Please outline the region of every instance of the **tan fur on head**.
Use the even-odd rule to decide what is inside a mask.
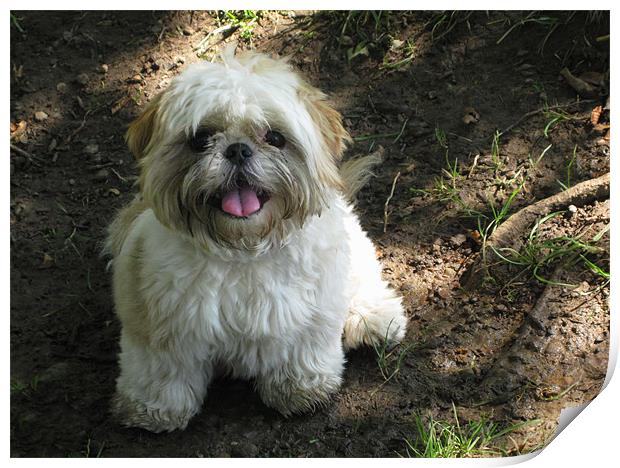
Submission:
[[[136,160],[140,160],[145,155],[159,124],[158,115],[158,110],[163,93],[158,95],[148,103],[146,108],[130,125],[125,135],[125,139],[129,148]]]
[[[343,127],[341,114],[329,103],[325,94],[304,82],[299,90],[299,96],[324,140],[325,154],[330,156],[326,160],[322,161],[319,167],[320,172],[319,176],[323,179],[325,183],[341,191],[343,190],[343,183],[336,165],[341,159],[347,143],[351,141],[351,137]]]
[[[223,54],[223,64],[195,64],[174,81],[168,89],[154,98],[128,128],[126,140],[141,169],[139,184],[144,207],[152,209],[160,222],[165,226],[188,235],[205,248],[214,243],[222,247],[261,252],[281,243],[289,235],[304,224],[308,217],[322,214],[334,192],[349,195],[339,166],[346,144],[351,138],[343,126],[341,114],[329,103],[325,94],[307,83],[286,61],[250,52],[237,56]],[[249,188],[260,206],[253,216],[232,216],[224,210],[223,200],[230,202],[232,194]],[[236,143],[252,147],[252,157],[241,164],[231,163],[226,155],[227,147]],[[207,131],[210,144],[198,152],[192,148],[193,137]],[[270,145],[265,135],[272,131],[282,134],[286,142],[281,148]],[[348,179],[351,171],[344,171]]]

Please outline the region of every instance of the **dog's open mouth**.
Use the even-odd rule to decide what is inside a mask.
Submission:
[[[247,182],[243,182],[236,187],[221,193],[210,198],[210,204],[228,215],[239,218],[248,217],[260,211],[264,205],[270,198],[268,193],[251,186]]]

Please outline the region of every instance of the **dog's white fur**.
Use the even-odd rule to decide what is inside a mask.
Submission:
[[[401,341],[407,324],[401,301],[382,279],[375,251],[345,196],[347,186],[354,186],[365,174],[340,174],[336,165],[348,136],[342,128],[339,114],[325,102],[324,95],[304,82],[286,62],[255,53],[236,58],[229,53],[222,64],[205,63],[189,67],[145,112],[130,129],[127,142],[141,162],[141,194],[119,214],[109,229],[108,249],[113,255],[113,285],[116,310],[122,323],[120,369],[113,411],[123,424],[159,432],[185,428],[192,416],[199,412],[210,381],[218,368],[240,378],[253,379],[264,402],[285,415],[306,411],[326,402],[341,384],[346,350],[365,344]],[[271,196],[259,212],[240,220],[197,203],[199,193],[210,196],[237,171],[221,156],[224,147],[239,140],[253,146],[256,153],[247,169],[247,180],[254,186],[267,187]],[[205,154],[189,154],[185,142],[206,122],[218,124],[218,131]],[[281,128],[289,145],[278,152],[259,140],[266,128]]]

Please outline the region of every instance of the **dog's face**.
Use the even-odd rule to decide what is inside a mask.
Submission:
[[[308,217],[317,214],[342,186],[337,165],[349,137],[342,125],[341,116],[325,101],[325,95],[302,80],[286,62],[257,54],[234,57],[229,53],[222,64],[202,63],[191,66],[174,81],[168,89],[153,99],[142,115],[131,124],[127,134],[128,145],[141,164],[140,186],[144,199],[164,225],[190,236],[205,247],[217,245],[225,248],[261,252],[284,239],[292,230],[301,228]]]

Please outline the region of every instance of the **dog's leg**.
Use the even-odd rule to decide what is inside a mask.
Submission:
[[[351,300],[349,308],[349,314],[345,322],[343,343],[346,349],[354,349],[361,345],[393,345],[403,340],[406,330],[407,320],[401,300],[381,277],[381,266],[376,257],[375,249],[370,240],[362,230],[356,218],[347,224],[347,228],[350,238],[352,256],[351,261]]]
[[[192,417],[200,411],[212,371],[210,363],[193,354],[191,350],[200,349],[192,346],[175,345],[174,349],[156,349],[129,336],[124,332],[121,336],[120,375],[117,381],[117,391],[113,401],[112,410],[115,417],[126,427],[139,427],[154,432],[172,431],[176,429],[184,429]]]
[[[277,410],[285,416],[310,411],[327,403],[331,395],[338,390],[341,383],[344,366],[344,354],[342,348],[340,333],[332,333],[331,336],[306,336],[289,349],[287,362],[260,374],[257,378],[257,389],[264,403]]]

